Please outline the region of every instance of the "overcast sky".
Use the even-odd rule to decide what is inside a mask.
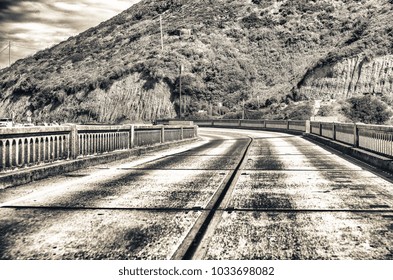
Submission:
[[[0,68],[8,66],[8,42],[11,41],[11,62],[32,54],[41,49],[51,46],[79,33],[108,19],[125,10],[141,0],[62,0],[58,1],[54,0],[0,0]]]

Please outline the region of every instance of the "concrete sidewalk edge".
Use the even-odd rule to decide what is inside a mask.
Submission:
[[[336,141],[322,137],[317,135],[309,134],[305,134],[303,135],[306,139],[310,139],[318,143],[329,147],[361,161],[382,170],[393,174],[393,159],[365,150],[353,147],[353,146]]]
[[[151,151],[158,151],[173,147],[175,147],[197,141],[200,138],[194,138],[184,140],[153,145],[154,146],[137,147],[129,150],[117,151],[109,153],[81,158],[73,160],[60,161],[52,163],[46,163],[37,166],[18,169],[0,174],[0,190],[25,184],[53,176],[62,174],[95,165],[112,162],[118,160],[125,159],[132,156],[138,156]]]

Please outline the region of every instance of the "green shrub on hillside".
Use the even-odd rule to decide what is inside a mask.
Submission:
[[[334,107],[331,105],[324,105],[323,107],[322,105],[318,111],[317,116],[327,117],[328,116],[333,116],[335,114]]]
[[[73,62],[71,63],[75,63],[83,60],[84,58],[83,54],[79,53],[77,53],[73,54],[70,58],[70,60]]]
[[[374,96],[370,95],[366,95],[359,97],[353,97],[346,101],[346,105],[342,109],[344,115],[354,122],[360,122],[370,124],[383,124],[391,118],[393,114],[385,102]]]
[[[313,114],[313,106],[309,103],[305,103],[296,105],[293,104],[289,105],[284,111],[285,115],[285,118],[291,120],[309,120]]]

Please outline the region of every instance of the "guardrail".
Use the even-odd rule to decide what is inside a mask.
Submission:
[[[220,127],[247,128],[256,129],[263,129],[283,131],[302,132],[306,132],[308,125],[307,126],[308,121],[295,121],[287,120],[283,121],[279,120],[232,120],[225,119],[221,120],[193,120],[194,123],[202,127],[204,126],[215,127],[213,126]]]
[[[200,126],[217,127],[242,128],[246,128],[266,130],[273,130],[285,132],[302,132],[320,136],[349,145],[353,147],[369,151],[386,156],[393,157],[393,127],[380,125],[372,125],[349,123],[338,123],[307,121],[268,120],[193,120],[194,123]]]
[[[330,139],[362,149],[388,156],[393,157],[393,126],[373,125],[341,123],[333,123],[311,122],[311,133],[317,135]]]
[[[20,167],[24,167],[64,160],[74,159],[129,149],[135,147],[146,146],[174,141],[179,141],[185,139],[191,139],[197,137],[197,126],[137,126],[131,125],[109,126],[96,126],[72,125],[70,126],[48,127],[24,127],[0,128],[0,172]]]

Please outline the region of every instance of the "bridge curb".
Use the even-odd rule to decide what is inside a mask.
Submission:
[[[157,151],[190,143],[197,141],[199,138],[195,138],[172,142],[163,143],[150,146],[132,148],[131,150],[117,151],[105,154],[92,156],[88,156],[84,158],[79,158],[77,159],[45,164],[7,172],[3,174],[0,174],[0,190],[5,188],[14,187],[53,176],[100,164],[107,163],[127,158],[133,156],[139,156],[145,153],[153,151]]]
[[[304,134],[304,137],[310,139],[319,144],[322,144],[347,155],[357,159],[370,165],[390,173],[393,173],[393,159],[371,152],[361,149],[336,141],[319,136],[312,134]]]
[[[208,125],[198,125],[198,127],[205,128],[221,128],[234,129],[249,130],[264,131],[275,132],[279,132],[294,135],[302,135],[305,133],[302,131],[281,129],[279,128],[270,128],[250,127],[245,126],[241,127],[235,126],[215,125],[214,126]]]

